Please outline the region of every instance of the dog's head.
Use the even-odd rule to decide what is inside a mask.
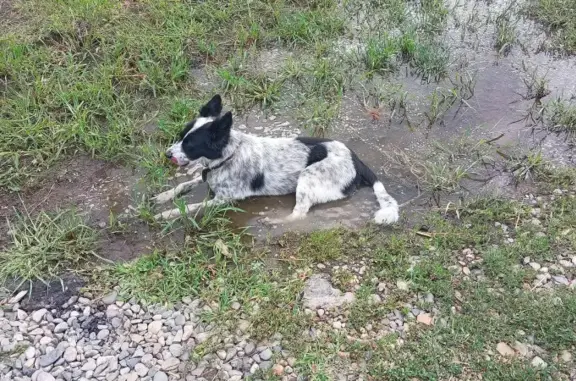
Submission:
[[[185,166],[195,161],[202,160],[205,164],[210,161],[218,159],[222,157],[222,152],[228,143],[232,124],[232,115],[230,111],[221,116],[222,109],[222,100],[220,95],[215,95],[208,103],[201,108],[198,118],[186,124],[180,135],[179,141],[174,144],[167,150],[166,155],[172,162],[180,166]]]

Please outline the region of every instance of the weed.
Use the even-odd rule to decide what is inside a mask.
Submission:
[[[385,34],[377,38],[370,38],[366,44],[363,60],[367,69],[372,72],[390,72],[394,70],[398,64],[397,57],[401,51],[397,41]],[[403,47],[408,55],[412,54],[414,49],[407,43]]]
[[[530,0],[525,7],[525,12],[530,17],[539,21],[548,27],[549,32],[553,34],[554,42],[553,49],[570,54],[576,53],[576,11],[571,0]]]
[[[417,75],[421,77],[423,81],[428,82],[434,81],[438,82],[446,76],[450,57],[449,49],[442,43],[435,41],[430,41],[424,40],[418,42],[414,50],[414,56],[410,63],[411,66]]]
[[[12,241],[10,246],[0,253],[0,284],[9,281],[23,282],[37,280],[46,281],[56,277],[64,271],[76,269],[85,262],[95,257],[96,232],[85,224],[82,217],[72,210],[63,211],[53,214],[49,214],[42,212],[33,218],[26,209],[25,214],[18,215],[16,221],[8,224]]]
[[[499,16],[496,19],[495,25],[496,29],[496,39],[494,43],[494,46],[500,56],[507,56],[510,52],[513,46],[517,40],[515,27],[506,13],[504,13]]]
[[[318,262],[332,261],[340,258],[342,254],[343,237],[341,229],[332,229],[328,230],[318,231],[311,233],[305,237],[299,248],[299,256]]]
[[[547,131],[558,134],[564,134],[569,142],[573,142],[576,138],[576,105],[558,98],[545,105],[544,112],[544,126]]]

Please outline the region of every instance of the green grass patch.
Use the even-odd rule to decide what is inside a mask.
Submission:
[[[298,255],[303,258],[310,259],[314,262],[321,262],[339,260],[343,253],[343,246],[344,242],[343,237],[343,231],[340,229],[332,229],[313,232],[306,236],[303,240],[298,251]]]
[[[51,214],[42,212],[33,217],[27,214],[18,215],[15,221],[9,223],[11,242],[0,254],[0,285],[12,280],[19,284],[29,281],[39,280],[45,282],[54,278],[66,271],[77,270],[88,261],[94,259],[97,234],[95,230],[86,225],[82,217],[72,210],[67,210]]]
[[[529,16],[545,25],[553,37],[553,49],[572,54],[576,53],[576,8],[573,1],[569,0],[530,0],[525,10]]]

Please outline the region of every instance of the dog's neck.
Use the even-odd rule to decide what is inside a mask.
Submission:
[[[227,146],[223,148],[222,155],[220,158],[213,160],[208,160],[204,159],[202,163],[203,167],[207,169],[213,169],[220,166],[226,162],[232,157],[234,153],[243,142],[246,135],[241,132],[237,131],[231,130]]]

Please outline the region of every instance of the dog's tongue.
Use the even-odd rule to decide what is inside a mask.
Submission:
[[[175,164],[178,165],[178,160],[174,157],[173,156],[170,160]]]

